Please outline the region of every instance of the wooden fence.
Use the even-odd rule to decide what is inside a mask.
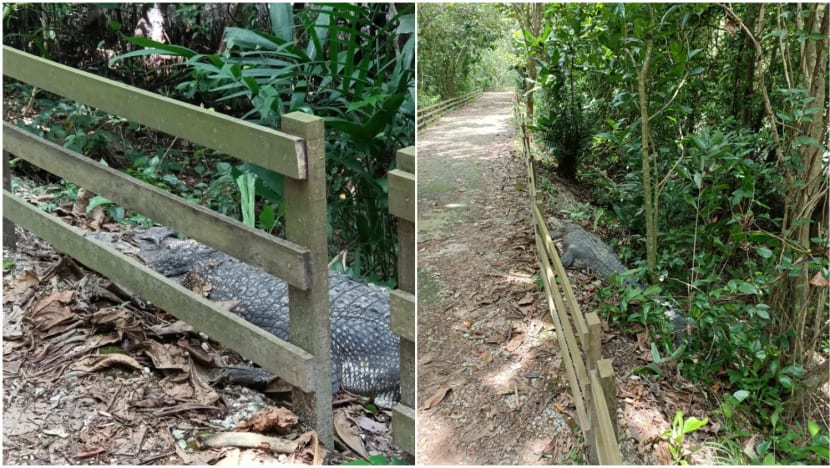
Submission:
[[[285,239],[276,238],[124,174],[4,122],[2,127],[5,182],[3,195],[5,224],[4,243],[14,245],[12,222],[32,232],[72,257],[124,286],[294,385],[294,403],[299,416],[315,427],[322,443],[333,448],[329,299],[328,295],[327,218],[324,126],[322,118],[297,112],[284,115],[279,132],[90,74],[3,46],[3,74],[62,96],[285,175]],[[83,236],[83,232],[41,211],[9,192],[8,154],[20,158],[184,234],[283,279],[288,285],[291,343],[282,340],[113,249],[109,244]]]
[[[524,159],[527,167],[530,206],[535,233],[537,255],[546,297],[561,349],[567,375],[576,409],[579,424],[588,448],[588,457],[591,464],[621,465],[621,456],[616,433],[616,392],[614,374],[610,359],[601,359],[601,322],[595,311],[587,314],[582,313],[546,225],[543,203],[537,196],[536,175],[530,148],[530,140],[519,100],[515,100],[515,112],[521,123]]]
[[[430,105],[417,110],[417,129],[420,130],[439,119],[448,112],[456,109],[478,98],[482,93],[483,89],[477,89],[466,94]]]
[[[415,453],[415,341],[415,178],[415,147],[408,147],[397,152],[397,169],[389,172],[389,212],[397,217],[399,249],[398,262],[398,289],[392,292],[390,297],[391,317],[391,328],[400,338],[401,402],[393,408],[392,425],[393,435],[396,445],[411,454]]]

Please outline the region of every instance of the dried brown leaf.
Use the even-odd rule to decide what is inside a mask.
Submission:
[[[24,292],[30,288],[35,288],[39,285],[41,280],[33,269],[26,269],[19,274],[14,283],[14,289],[13,293],[17,293],[18,294]]]
[[[424,403],[422,409],[428,410],[435,406],[443,400],[452,389],[451,387],[440,387],[437,392]]]
[[[154,325],[149,328],[154,333],[159,336],[163,336],[175,334],[186,334],[194,332],[194,328],[190,325],[180,320],[178,320],[171,324],[165,326],[159,325]]]
[[[534,294],[530,293],[527,293],[517,303],[521,306],[525,306],[533,304],[534,300]]]
[[[356,422],[359,427],[364,430],[373,433],[384,433],[387,429],[387,425],[383,423],[379,422],[372,418],[367,417],[363,415],[361,415],[356,418]]]
[[[150,357],[156,369],[178,369],[186,372],[190,372],[190,366],[189,359],[179,347],[171,345],[163,345],[153,340],[147,340],[143,342],[145,354]]]
[[[824,277],[823,273],[819,270],[810,281],[810,285],[821,287],[825,287],[830,286],[830,279]]]
[[[190,375],[190,380],[194,390],[194,398],[199,402],[205,405],[210,405],[219,400],[219,394],[207,383],[203,379],[196,370],[191,370]]]
[[[343,410],[336,410],[334,414],[334,425],[336,433],[344,443],[347,446],[358,455],[367,460],[369,456],[366,450],[356,425],[351,421]]]
[[[86,212],[89,202],[93,195],[92,193],[84,188],[79,188],[77,194],[77,198],[72,207],[72,213],[77,216],[81,217],[85,216]]]
[[[87,215],[87,219],[85,224],[94,231],[101,231],[102,225],[106,222],[107,216],[104,208],[101,204],[91,210]]]
[[[121,330],[126,329],[132,314],[128,309],[121,307],[108,307],[110,308],[101,309],[94,313],[90,319],[91,323],[98,326],[105,325],[110,325],[116,329]]]
[[[91,448],[85,447],[77,452],[76,457],[81,459],[85,458],[89,458],[97,455],[106,451],[106,449],[102,447],[95,447]]]
[[[279,434],[286,434],[298,424],[299,419],[294,413],[287,409],[282,407],[269,407],[261,410],[254,414],[246,420],[239,423],[234,430],[243,431],[262,432],[273,431]]]
[[[69,290],[55,293],[45,296],[38,300],[33,307],[33,310],[28,319],[38,331],[46,331],[59,324],[76,318],[75,314],[64,304],[71,302],[74,291]]]
[[[108,354],[106,355],[92,355],[84,357],[70,367],[72,370],[84,373],[90,373],[115,366],[126,366],[140,371],[144,368],[132,357],[122,354]]]

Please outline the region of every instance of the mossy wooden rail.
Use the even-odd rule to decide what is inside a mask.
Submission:
[[[391,328],[400,338],[401,402],[393,408],[392,424],[393,434],[396,445],[411,454],[415,453],[415,321],[415,186],[415,147],[408,147],[398,151],[396,161],[397,168],[389,173],[389,212],[397,217],[399,249],[398,260],[398,289],[392,292],[390,299],[391,317]]]
[[[595,311],[587,314],[582,313],[546,225],[542,201],[537,196],[536,174],[531,153],[531,146],[520,104],[516,101],[515,112],[521,125],[523,154],[527,169],[531,216],[535,232],[537,256],[546,297],[560,346],[579,424],[588,448],[588,457],[591,464],[621,465],[621,456],[616,434],[616,391],[613,370],[610,359],[601,359],[601,322]]]
[[[483,93],[483,89],[477,89],[460,96],[443,101],[418,109],[417,114],[417,129],[420,130],[439,119],[448,112],[457,109],[478,98]]]
[[[107,167],[4,122],[3,127],[4,176],[3,218],[31,231],[64,252],[119,283],[296,386],[294,402],[301,417],[315,427],[322,443],[333,448],[330,337],[327,260],[327,225],[324,126],[321,118],[298,112],[283,115],[281,131],[269,129],[106,79],[3,46],[4,75],[121,117],[285,174],[285,239],[276,238]],[[8,158],[10,154],[108,198],[173,229],[285,280],[288,285],[291,342],[286,342],[240,318],[99,241],[85,237],[81,231],[36,208],[9,192]],[[4,243],[11,247],[13,230],[5,224]]]

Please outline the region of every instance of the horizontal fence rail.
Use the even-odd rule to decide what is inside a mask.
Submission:
[[[193,233],[193,238],[227,253],[247,263],[255,265],[295,286],[306,289],[311,285],[309,249],[249,227],[242,223],[190,202],[159,188],[101,164],[85,156],[73,152],[24,130],[3,122],[4,149],[12,154],[75,184],[112,200],[127,208],[138,212],[178,232]]]
[[[25,229],[35,233],[54,247],[113,280],[220,342],[233,343],[236,351],[266,368],[304,391],[309,391],[313,388],[307,370],[314,357],[291,343],[285,342],[186,288],[175,283],[159,273],[119,252],[105,242],[84,236],[83,232],[42,211],[4,190],[3,195],[3,216]],[[280,353],[281,359],[273,360],[273,352]]]
[[[559,341],[578,421],[588,448],[588,457],[591,464],[621,464],[621,456],[616,434],[616,393],[613,370],[610,359],[601,359],[601,321],[596,313],[582,313],[546,225],[542,201],[537,198],[536,174],[530,149],[530,140],[518,101],[514,111],[520,117],[524,160],[527,170],[531,217],[534,226],[537,255],[546,298]]]
[[[417,129],[420,130],[439,119],[448,112],[459,108],[476,99],[482,94],[483,89],[477,89],[466,94],[430,105],[423,108],[418,109],[417,114]]]
[[[415,340],[416,333],[415,320],[415,283],[414,278],[415,264],[415,147],[409,147],[397,151],[397,169],[389,172],[389,212],[397,217],[399,246],[398,265],[398,289],[390,294],[391,330],[400,337],[401,402],[393,408],[392,427],[394,442],[402,449],[411,454],[415,452]]]
[[[285,174],[285,239],[276,238],[99,164],[4,122],[4,218],[29,230],[51,243],[54,247],[107,276],[296,386],[295,411],[317,429],[321,443],[333,448],[330,321],[328,297],[327,223],[324,126],[322,118],[298,112],[283,115],[281,132],[265,128],[77,70],[4,46],[4,74],[48,91],[261,166]],[[282,278],[288,285],[289,319],[291,342],[284,341],[106,245],[10,194],[8,154],[14,155],[166,225],[190,237]],[[4,235],[4,241],[10,248],[15,240]],[[13,227],[6,223],[4,228],[13,234]]]
[[[8,76],[121,117],[165,132],[296,179],[306,179],[306,161],[302,139],[296,136],[260,126],[196,106],[136,88],[29,54],[7,46],[3,46],[3,73]]]

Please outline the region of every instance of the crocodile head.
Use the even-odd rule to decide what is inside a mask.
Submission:
[[[140,260],[160,273],[168,277],[174,277],[187,273],[191,268],[191,262],[187,255],[182,255],[181,247],[189,242],[178,238],[173,231],[165,227],[153,227],[145,230],[137,231],[133,234],[133,241],[139,248],[138,256]]]

